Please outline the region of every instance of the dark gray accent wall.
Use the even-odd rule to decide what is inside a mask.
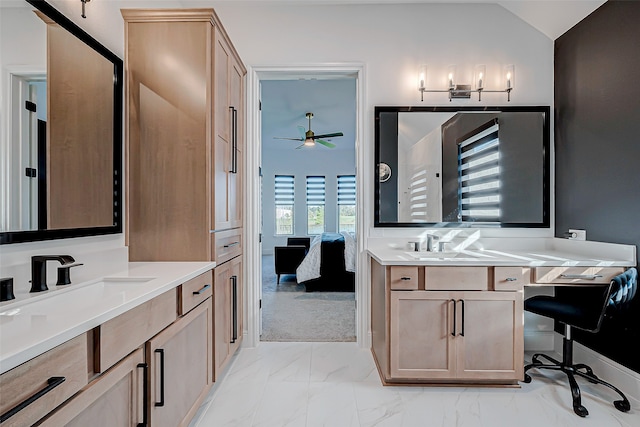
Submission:
[[[555,235],[560,238],[568,228],[586,229],[588,240],[636,245],[640,244],[640,2],[610,0],[555,41],[555,197]],[[630,350],[640,339],[640,298],[636,297],[630,311],[606,320],[599,334],[575,333],[576,340],[623,365],[640,373],[640,356],[637,350]]]
[[[386,182],[379,182],[378,177],[378,170],[376,169],[376,179],[378,183],[378,190],[380,193],[379,217],[382,222],[398,222],[398,113],[386,113],[382,112],[379,117],[380,123],[379,163],[385,163],[391,168],[391,176]]]

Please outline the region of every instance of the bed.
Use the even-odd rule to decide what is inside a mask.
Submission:
[[[323,233],[312,240],[308,253],[296,270],[298,283],[304,284],[307,292],[321,291],[342,292],[355,292],[355,266],[356,250],[355,237],[347,232],[339,233]]]

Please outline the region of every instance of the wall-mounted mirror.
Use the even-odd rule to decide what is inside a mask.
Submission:
[[[388,170],[384,175],[375,177],[375,207],[374,226],[380,227],[550,227],[550,142],[549,107],[375,107],[375,172],[380,175],[382,169]]]
[[[0,152],[4,158],[0,175],[0,243],[4,244],[115,233],[122,232],[121,206],[122,170],[122,89],[123,61],[46,2],[39,0],[26,0],[25,7],[3,7],[2,29],[1,78],[9,113],[4,118],[8,131],[0,136]]]

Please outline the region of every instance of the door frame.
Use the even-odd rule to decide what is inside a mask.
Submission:
[[[261,165],[262,150],[259,101],[261,80],[269,80],[305,77],[342,76],[354,78],[356,82],[356,138],[355,145],[356,167],[356,208],[364,206],[363,187],[363,171],[368,170],[365,166],[363,140],[364,134],[364,118],[365,68],[363,63],[338,63],[334,64],[298,65],[247,66],[246,104],[247,108],[245,157],[246,163],[244,222],[244,251],[245,303],[245,326],[243,345],[247,347],[257,347],[260,342],[260,289],[262,282],[262,267],[260,235],[261,231],[261,202],[259,169]],[[356,223],[357,262],[355,278],[356,320],[356,334],[357,342],[360,347],[368,347],[370,342],[369,327],[368,290],[366,286],[366,275],[367,261],[364,250],[365,228],[365,214],[358,212]]]

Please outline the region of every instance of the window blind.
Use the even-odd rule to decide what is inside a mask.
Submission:
[[[458,208],[462,221],[499,221],[501,213],[500,208],[501,197],[500,190],[499,119],[493,119],[457,140],[458,150]]]
[[[275,202],[276,206],[281,205],[294,205],[294,176],[288,175],[275,175]]]
[[[354,175],[343,175],[337,177],[337,201],[338,205],[356,205],[356,183]]]
[[[307,205],[310,206],[325,205],[325,176],[306,176],[306,197]]]

